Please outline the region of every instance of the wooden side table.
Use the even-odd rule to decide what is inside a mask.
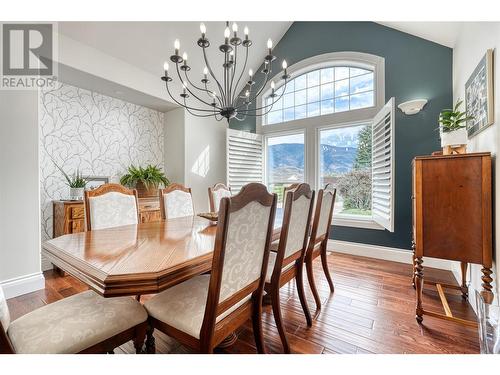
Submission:
[[[423,320],[423,314],[468,325],[477,326],[475,322],[454,317],[448,305],[443,287],[461,290],[463,296],[467,298],[466,274],[468,263],[482,264],[482,289],[481,294],[486,302],[491,303],[493,299],[492,283],[492,208],[491,157],[490,153],[472,153],[468,154],[430,156],[416,157],[413,162],[413,221],[414,283],[416,291],[416,319],[420,324]],[[422,292],[424,284],[424,275],[423,260],[424,256],[457,261],[461,262],[462,286],[435,283],[445,314],[424,310],[422,304]]]

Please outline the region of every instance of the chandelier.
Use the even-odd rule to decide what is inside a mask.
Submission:
[[[165,82],[167,92],[174,102],[183,107],[191,114],[198,117],[214,117],[218,122],[225,118],[229,122],[232,118],[242,122],[247,116],[264,116],[271,110],[273,106],[282,96],[285,91],[287,82],[291,76],[287,73],[287,64],[285,60],[282,61],[282,73],[281,78],[285,84],[278,94],[275,90],[275,82],[271,81],[271,93],[265,104],[250,109],[250,106],[262,92],[271,78],[276,57],[272,53],[273,44],[270,38],[267,42],[267,54],[264,59],[262,69],[260,73],[264,75],[261,86],[257,88],[253,70],[249,68],[247,80],[242,90],[238,90],[239,85],[246,72],[249,50],[252,45],[249,35],[248,27],[244,27],[244,39],[238,38],[238,27],[236,23],[232,23],[232,35],[227,21],[224,33],[224,41],[218,48],[223,55],[222,73],[222,81],[218,80],[215,75],[212,66],[208,60],[206,51],[211,44],[206,36],[207,32],[206,27],[202,22],[200,26],[201,36],[196,43],[202,49],[205,67],[200,81],[195,84],[190,78],[188,72],[192,69],[188,64],[188,53],[179,54],[180,44],[178,38],[174,43],[174,53],[169,60],[175,64],[175,72],[169,76],[169,64],[165,61],[164,68],[164,76],[160,78]],[[169,83],[178,78],[182,86],[182,92],[176,97],[172,94]],[[240,58],[238,49],[243,49],[244,58]]]

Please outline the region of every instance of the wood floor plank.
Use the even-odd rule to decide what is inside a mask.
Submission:
[[[314,270],[322,305],[321,310],[316,312],[314,298],[306,283],[306,299],[314,318],[313,327],[307,327],[303,312],[298,298],[296,284],[292,281],[280,290],[283,319],[292,351],[296,353],[322,353],[326,354],[341,353],[359,354],[382,353],[479,353],[478,333],[476,329],[425,316],[422,327],[415,322],[415,291],[411,285],[412,265],[335,253],[328,255],[328,263],[335,285],[335,293],[331,294],[319,260],[315,261]],[[7,300],[13,320],[44,305],[86,290],[87,286],[70,276],[63,276],[48,270],[45,274],[46,289]],[[266,346],[269,353],[282,353],[282,346],[271,309],[265,306],[262,320]],[[217,349],[215,353],[256,353],[251,321],[246,323],[237,333],[238,339],[230,348]],[[474,320],[475,314],[470,306],[457,291],[445,290],[450,307],[456,317]],[[160,332],[155,332],[157,353],[192,353],[193,351]],[[452,272],[425,267],[424,272],[427,280],[456,284]],[[424,308],[440,312],[442,308],[437,291],[427,284],[424,291]],[[115,350],[115,354],[135,353],[134,345],[130,342]],[[144,296],[140,299],[143,303],[151,296]]]

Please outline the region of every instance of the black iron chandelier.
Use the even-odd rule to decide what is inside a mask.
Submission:
[[[229,122],[232,118],[242,122],[247,116],[265,116],[282,96],[285,91],[290,76],[287,72],[287,63],[283,59],[282,66],[283,71],[281,77],[285,84],[278,95],[275,91],[275,83],[271,80],[271,94],[265,104],[250,109],[250,106],[262,92],[270,80],[276,58],[272,53],[272,39],[267,40],[267,54],[264,59],[263,68],[261,72],[264,76],[261,87],[257,89],[252,68],[248,72],[248,79],[242,91],[237,92],[239,83],[245,74],[249,52],[252,42],[249,38],[249,31],[247,27],[244,28],[244,39],[238,38],[238,27],[236,23],[232,23],[232,38],[228,21],[224,33],[224,42],[219,46],[219,50],[224,56],[222,83],[217,79],[207,58],[206,49],[211,45],[206,35],[207,31],[204,23],[200,24],[201,37],[197,42],[198,46],[202,48],[205,67],[199,84],[194,84],[187,74],[191,69],[188,63],[187,53],[179,54],[180,46],[179,40],[175,40],[174,46],[175,52],[169,59],[175,64],[175,73],[182,85],[182,91],[177,98],[173,96],[168,84],[174,80],[169,74],[169,64],[165,61],[164,68],[164,75],[160,78],[165,81],[167,92],[174,102],[183,107],[191,114],[198,117],[215,117],[219,122],[225,118]],[[241,46],[244,50],[243,67],[238,66],[238,50]]]

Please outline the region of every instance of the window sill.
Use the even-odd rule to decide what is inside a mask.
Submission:
[[[362,218],[351,216],[346,215],[341,217],[337,216],[332,221],[332,225],[340,226],[351,227],[366,229],[384,230],[386,229],[374,221],[371,217],[369,218]]]

